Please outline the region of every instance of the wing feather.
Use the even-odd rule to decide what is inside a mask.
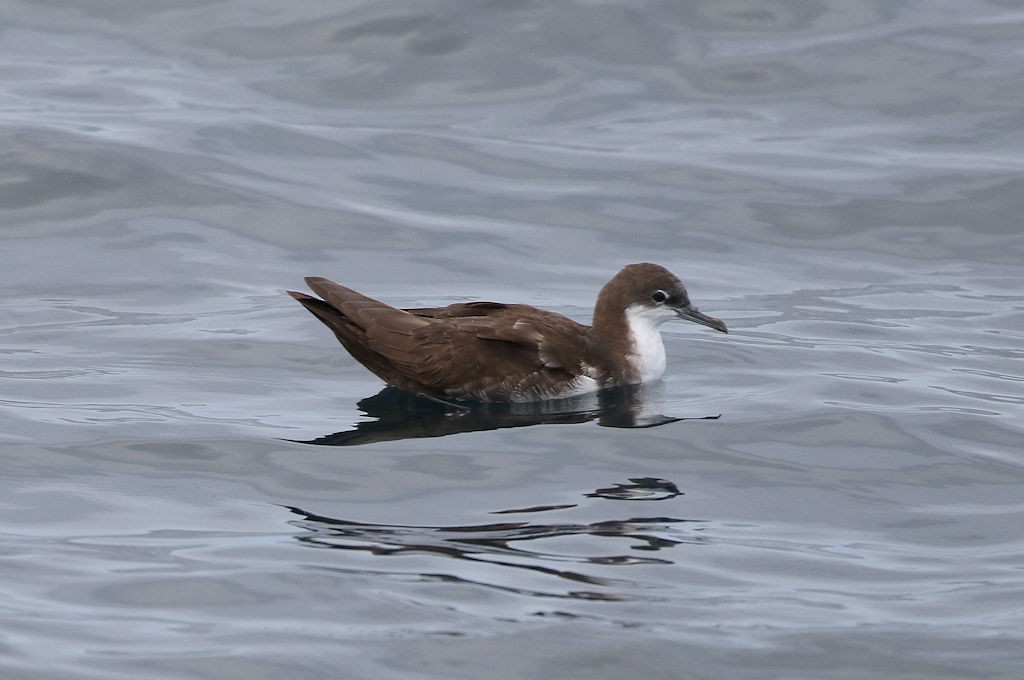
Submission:
[[[292,294],[331,328],[354,357],[387,382],[404,389],[443,396],[468,396],[485,400],[550,397],[566,382],[582,376],[592,377],[586,357],[589,348],[579,346],[588,328],[559,315],[527,306],[485,302],[461,303],[442,308],[398,309],[326,279],[312,277],[305,280],[322,301],[299,294]]]

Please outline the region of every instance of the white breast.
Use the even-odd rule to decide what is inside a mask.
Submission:
[[[644,383],[656,380],[663,375],[666,367],[666,355],[659,328],[663,322],[673,317],[674,313],[664,308],[654,308],[638,305],[632,305],[626,309],[626,319],[631,337],[633,350],[627,357],[639,377],[639,381]]]

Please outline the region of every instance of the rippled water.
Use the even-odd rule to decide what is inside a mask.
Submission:
[[[347,3],[345,7],[267,3],[7,3],[3,31],[0,180],[0,669],[5,678],[594,678],[1018,678],[1024,655],[1024,370],[1024,92],[1023,11],[1014,2],[715,2],[679,3]],[[642,396],[648,411],[683,420],[638,430],[594,413],[530,423],[489,414],[455,435],[418,412],[416,437],[332,447],[301,443],[395,419],[407,404],[369,400],[383,385],[341,351],[325,329],[283,293],[320,274],[406,307],[477,298],[528,302],[586,320],[598,287],[625,262],[654,260],[681,274],[700,309],[728,321],[728,337],[689,325],[666,326],[667,378]]]

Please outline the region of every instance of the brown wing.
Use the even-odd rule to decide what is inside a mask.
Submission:
[[[428,318],[450,318],[480,316],[486,316],[514,307],[522,307],[522,305],[511,305],[493,302],[477,301],[478,302],[460,303],[453,304],[445,307],[427,308],[409,308],[405,310],[415,315]]]
[[[440,396],[461,397],[485,400],[540,399],[552,396],[555,388],[585,370],[570,357],[578,358],[580,338],[585,338],[586,328],[562,316],[523,305],[507,305],[487,302],[458,304],[443,308],[401,310],[322,278],[308,278],[307,283],[323,300],[299,293],[289,293],[333,330],[339,340],[358,361],[389,383],[405,390]]]
[[[432,324],[427,320],[415,316],[323,278],[309,277],[305,281],[323,300],[295,291],[287,291],[333,331],[338,340],[358,361],[387,382],[404,389],[419,391],[402,369],[389,355],[408,352],[413,344],[411,336],[417,329]]]
[[[482,339],[511,342],[535,349],[542,365],[547,368],[575,368],[574,362],[578,363],[580,350],[579,339],[586,336],[588,328],[561,315],[538,309],[528,305],[487,302],[456,303],[440,308],[406,309],[412,314],[426,318],[444,319],[451,320],[457,327]]]
[[[579,376],[598,377],[589,374],[586,361],[580,362],[581,350],[586,356],[586,328],[562,316],[524,305],[499,305],[495,303],[469,304],[438,312],[435,317],[446,333],[436,340],[451,350],[450,361],[422,367],[424,375],[433,377],[435,369],[448,396],[465,396],[485,400],[532,400],[554,398],[568,382]],[[423,335],[434,341],[432,329]],[[478,313],[486,308],[487,314]]]

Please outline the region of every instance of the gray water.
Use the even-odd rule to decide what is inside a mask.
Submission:
[[[0,169],[0,674],[4,679],[233,678],[1019,678],[1024,657],[1024,281],[1024,6],[1012,1],[465,3],[8,2],[0,10]],[[372,421],[357,405],[383,387],[283,290],[303,288],[302,276],[324,275],[395,304],[420,307],[470,299],[528,302],[586,321],[598,288],[625,262],[659,261],[683,277],[696,304],[730,324],[729,336],[687,324],[665,326],[668,374],[647,396],[653,410],[686,420],[644,429],[602,427],[595,421],[528,426],[340,447],[297,444]]]

